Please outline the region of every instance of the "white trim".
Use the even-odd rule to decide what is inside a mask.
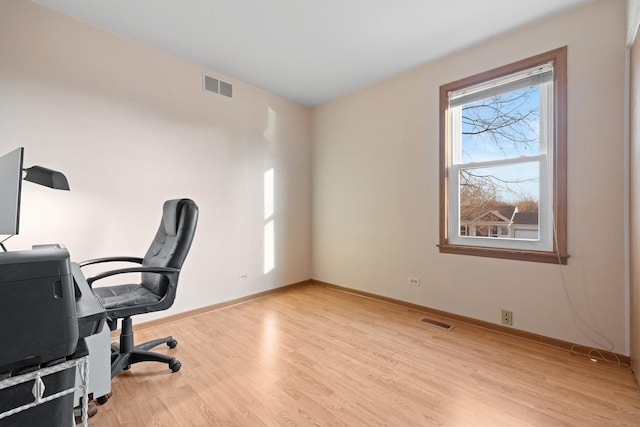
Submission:
[[[457,166],[464,169],[470,169],[487,168],[499,166],[503,166],[515,164],[528,163],[532,163],[542,161],[547,158],[546,154],[539,154],[541,155],[529,156],[522,156],[513,158],[509,158],[479,162],[457,163],[453,163],[450,168]]]
[[[627,0],[627,47],[630,47],[634,44],[640,24],[640,0]]]
[[[624,118],[624,157],[626,160],[623,167],[624,183],[623,226],[626,231],[624,234],[624,284],[625,304],[624,308],[625,326],[625,355],[630,355],[631,349],[631,261],[630,225],[631,223],[630,216],[630,169],[631,135],[630,131],[631,121],[631,113],[630,109],[631,103],[631,50],[630,47],[626,49],[625,58],[625,95]]]

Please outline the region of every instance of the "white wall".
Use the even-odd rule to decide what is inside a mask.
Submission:
[[[512,310],[515,328],[577,343],[608,348],[627,355],[625,312],[624,253],[624,126],[625,2],[621,0],[601,0],[483,43],[366,89],[313,109],[313,278],[499,324],[501,308]],[[568,45],[568,233],[569,265],[562,268],[555,265],[438,253],[437,247],[439,227],[438,205],[439,201],[438,89],[440,85],[563,46]],[[586,332],[601,344],[594,343],[582,333],[569,305],[573,304],[581,318],[606,338]],[[407,284],[408,275],[421,278],[420,288]],[[565,297],[565,285],[572,302]]]
[[[19,0],[0,1],[0,154],[8,152],[19,146],[25,146],[25,167],[36,164],[63,171],[69,179],[71,192],[58,192],[26,182],[23,187],[21,233],[5,243],[10,250],[27,249],[33,244],[59,242],[67,246],[74,260],[113,255],[143,255],[159,224],[163,200],[184,196],[194,199],[201,209],[195,241],[182,273],[178,296],[174,307],[163,315],[189,310],[310,278],[310,110],[251,86],[31,3]],[[274,167],[276,182],[276,269],[269,274],[263,274],[263,173]],[[203,71],[235,84],[233,100],[201,91]],[[247,274],[247,280],[238,280],[241,274]]]

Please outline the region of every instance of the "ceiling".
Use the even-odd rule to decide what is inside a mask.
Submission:
[[[586,3],[592,0],[440,0],[122,0],[33,0],[42,5],[177,56],[233,78],[277,94],[306,106],[314,106],[380,81],[466,47],[532,22]]]

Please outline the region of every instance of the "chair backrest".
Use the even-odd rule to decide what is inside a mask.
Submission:
[[[142,262],[143,266],[182,268],[183,263],[189,251],[195,232],[198,216],[198,207],[191,199],[175,199],[166,201],[163,206],[163,213],[161,222],[155,237]],[[152,273],[142,273],[142,284],[157,295],[164,296],[167,291],[168,282],[167,278],[161,275]]]

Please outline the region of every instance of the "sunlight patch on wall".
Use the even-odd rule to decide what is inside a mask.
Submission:
[[[274,185],[274,169],[272,168],[264,172],[264,218],[267,222],[264,226],[264,274],[267,274],[275,268],[275,227],[273,218],[274,212],[274,200],[275,196]]]

